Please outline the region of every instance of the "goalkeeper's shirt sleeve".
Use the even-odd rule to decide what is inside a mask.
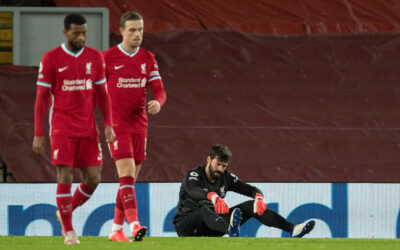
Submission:
[[[207,200],[207,197],[208,191],[206,191],[201,187],[202,183],[201,179],[200,178],[196,172],[190,172],[186,178],[185,179],[186,190],[188,195],[194,200]]]
[[[229,188],[228,190],[247,196],[253,198],[255,197],[256,193],[263,194],[260,189],[259,189],[256,187],[246,183],[241,180],[235,175],[231,173],[229,173],[228,176]]]

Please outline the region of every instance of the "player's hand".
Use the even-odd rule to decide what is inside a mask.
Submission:
[[[45,153],[45,137],[43,136],[34,136],[32,148],[34,153],[43,156]]]
[[[147,103],[148,107],[148,113],[154,115],[159,113],[161,109],[161,106],[159,102],[155,100],[152,100]]]
[[[225,201],[219,196],[214,192],[210,192],[209,194],[208,192],[207,198],[213,202],[215,209],[216,212],[220,214],[224,214],[229,213],[229,208]]]
[[[106,141],[107,143],[111,143],[114,142],[116,136],[112,127],[113,126],[106,126],[105,129],[105,135]]]
[[[253,207],[253,212],[256,213],[261,216],[267,208],[266,201],[265,203],[264,196],[262,194],[256,193],[255,198],[253,199],[255,199]]]

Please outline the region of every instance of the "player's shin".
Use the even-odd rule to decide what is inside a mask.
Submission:
[[[82,182],[76,189],[75,191],[72,199],[73,209],[74,210],[79,206],[81,206],[90,198],[94,191],[94,189],[88,186],[87,186]]]

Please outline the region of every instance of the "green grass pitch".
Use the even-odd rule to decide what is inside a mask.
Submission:
[[[227,238],[229,237],[219,238],[210,237],[204,238],[196,238],[188,237],[184,238],[170,237],[145,237],[142,242],[134,242],[130,243],[124,242],[109,242],[107,237],[79,237],[81,244],[67,246],[63,244],[63,237],[59,236],[53,237],[13,236],[0,236],[0,250],[30,250],[65,249],[74,249],[97,250],[103,249],[118,250],[130,249],[163,250],[203,250],[207,249],[218,250],[287,250],[299,249],[310,250],[316,249],[331,250],[343,249],[348,250],[364,250],[373,249],[386,250],[400,249],[400,239],[316,239],[304,238],[300,239],[284,238]]]

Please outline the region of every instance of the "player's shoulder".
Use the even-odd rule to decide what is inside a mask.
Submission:
[[[139,52],[142,56],[148,58],[148,59],[152,59],[156,57],[155,56],[154,53],[148,50],[143,48],[144,47],[140,47]]]
[[[59,55],[62,51],[62,47],[60,46],[58,46],[44,53],[43,57],[44,59],[47,58],[54,58],[54,57]]]
[[[188,172],[188,176],[197,176],[202,175],[203,172],[204,174],[205,169],[205,165],[200,165],[202,166],[199,166],[193,169]]]
[[[113,55],[116,50],[118,50],[118,47],[116,46],[114,46],[110,48],[102,52],[102,53],[104,57],[105,58],[109,56],[109,55]]]
[[[85,47],[86,53],[93,55],[100,56],[101,56],[101,52],[97,49],[92,47],[86,46]]]
[[[236,181],[237,180],[239,179],[238,176],[229,171],[226,170],[224,173],[226,178],[232,179]]]

